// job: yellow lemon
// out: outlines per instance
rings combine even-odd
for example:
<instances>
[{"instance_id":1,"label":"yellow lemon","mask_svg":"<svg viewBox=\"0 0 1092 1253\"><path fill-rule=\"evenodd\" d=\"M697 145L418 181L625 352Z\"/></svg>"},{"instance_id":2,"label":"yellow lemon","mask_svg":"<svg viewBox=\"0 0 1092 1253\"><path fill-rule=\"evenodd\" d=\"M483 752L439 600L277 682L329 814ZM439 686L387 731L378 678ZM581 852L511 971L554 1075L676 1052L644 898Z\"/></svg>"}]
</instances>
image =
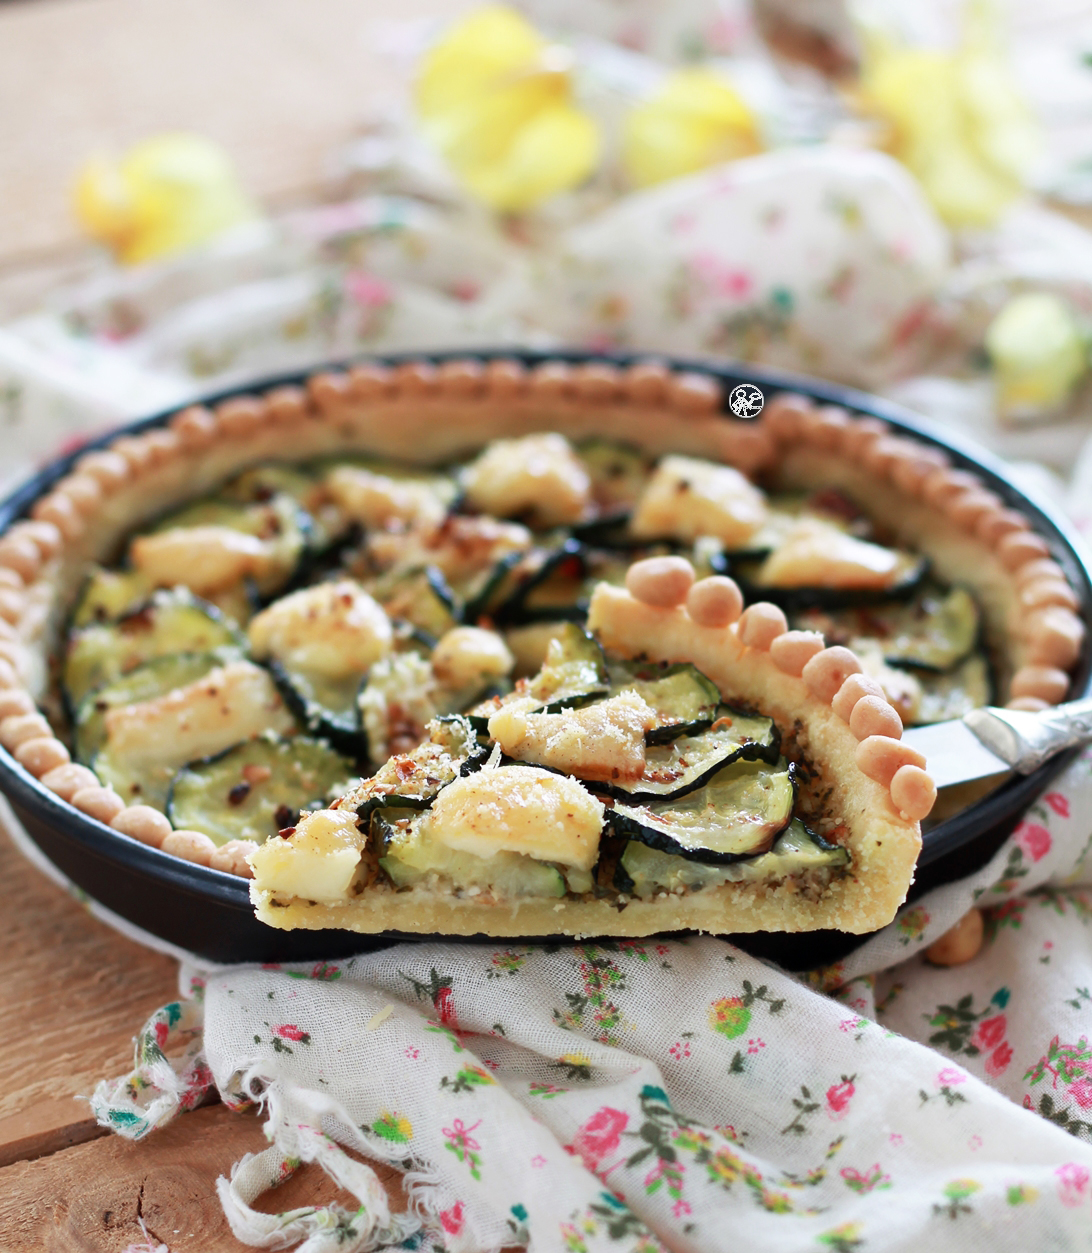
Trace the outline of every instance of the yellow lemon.
<instances>
[{"instance_id":1,"label":"yellow lemon","mask_svg":"<svg viewBox=\"0 0 1092 1253\"><path fill-rule=\"evenodd\" d=\"M762 150L755 118L744 102L724 79L706 69L685 69L671 74L651 99L633 109L627 117L624 130L623 159L627 175L635 186L646 186L744 156L752 155Z\"/></svg>"},{"instance_id":2,"label":"yellow lemon","mask_svg":"<svg viewBox=\"0 0 1092 1253\"><path fill-rule=\"evenodd\" d=\"M86 162L77 179L74 194L76 216L90 235L110 247L121 261L132 264L174 254L205 243L227 229L257 216L255 209L241 188L229 158L219 146L199 136L179 133L156 136L135 145L118 161L97 157Z\"/></svg>"},{"instance_id":3,"label":"yellow lemon","mask_svg":"<svg viewBox=\"0 0 1092 1253\"><path fill-rule=\"evenodd\" d=\"M970 8L962 44L954 51L897 48L875 41L867 54L862 84L862 101L888 124L890 151L915 174L941 218L956 227L986 227L993 224L1007 205L1023 190L1025 173L1036 151L1038 133L1033 119L1019 92L1010 67L994 41L984 8Z\"/></svg>"},{"instance_id":4,"label":"yellow lemon","mask_svg":"<svg viewBox=\"0 0 1092 1253\"><path fill-rule=\"evenodd\" d=\"M1068 400L1088 369L1088 350L1080 328L1068 304L1051 293L1026 293L1010 298L987 329L985 344L995 375L998 408L1003 415L1015 418L1031 417L1057 409Z\"/></svg>"},{"instance_id":5,"label":"yellow lemon","mask_svg":"<svg viewBox=\"0 0 1092 1253\"><path fill-rule=\"evenodd\" d=\"M523 211L586 180L598 161L600 142L595 121L573 104L570 59L565 50L551 45L519 14L503 6L490 6L476 11L454 26L424 57L415 85L416 108L427 137L443 155L468 191L492 208L506 212Z\"/></svg>"}]
</instances>

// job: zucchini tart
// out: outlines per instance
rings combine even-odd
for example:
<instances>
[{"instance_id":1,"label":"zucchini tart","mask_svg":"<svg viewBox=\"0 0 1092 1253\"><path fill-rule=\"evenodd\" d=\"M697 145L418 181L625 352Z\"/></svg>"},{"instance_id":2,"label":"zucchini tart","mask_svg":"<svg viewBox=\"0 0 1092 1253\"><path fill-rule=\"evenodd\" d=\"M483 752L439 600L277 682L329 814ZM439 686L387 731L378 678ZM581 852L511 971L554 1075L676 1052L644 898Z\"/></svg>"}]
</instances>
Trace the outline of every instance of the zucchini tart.
<instances>
[{"instance_id":1,"label":"zucchini tart","mask_svg":"<svg viewBox=\"0 0 1092 1253\"><path fill-rule=\"evenodd\" d=\"M894 434L884 423L781 392L754 423L724 415L719 381L659 364L464 361L366 365L183 412L86 454L0 540L0 745L51 792L118 836L248 879L259 917L275 926L522 935L835 927L860 933L886 923L905 894L932 794L922 763L899 740L903 724L943 720L987 701L1037 709L1064 700L1084 636L1075 590L1030 522L931 444Z\"/></svg>"}]
</instances>

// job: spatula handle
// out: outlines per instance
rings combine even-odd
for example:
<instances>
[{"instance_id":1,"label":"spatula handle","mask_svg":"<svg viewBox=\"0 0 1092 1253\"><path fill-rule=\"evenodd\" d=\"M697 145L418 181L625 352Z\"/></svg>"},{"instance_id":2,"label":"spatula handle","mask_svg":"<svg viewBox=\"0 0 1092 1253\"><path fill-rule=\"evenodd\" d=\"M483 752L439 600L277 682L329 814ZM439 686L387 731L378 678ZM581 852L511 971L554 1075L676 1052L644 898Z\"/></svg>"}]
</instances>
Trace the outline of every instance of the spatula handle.
<instances>
[{"instance_id":1,"label":"spatula handle","mask_svg":"<svg viewBox=\"0 0 1092 1253\"><path fill-rule=\"evenodd\" d=\"M965 721L983 743L1020 773L1027 774L1064 749L1092 742L1092 697L1036 712L991 708L974 710L966 716Z\"/></svg>"}]
</instances>

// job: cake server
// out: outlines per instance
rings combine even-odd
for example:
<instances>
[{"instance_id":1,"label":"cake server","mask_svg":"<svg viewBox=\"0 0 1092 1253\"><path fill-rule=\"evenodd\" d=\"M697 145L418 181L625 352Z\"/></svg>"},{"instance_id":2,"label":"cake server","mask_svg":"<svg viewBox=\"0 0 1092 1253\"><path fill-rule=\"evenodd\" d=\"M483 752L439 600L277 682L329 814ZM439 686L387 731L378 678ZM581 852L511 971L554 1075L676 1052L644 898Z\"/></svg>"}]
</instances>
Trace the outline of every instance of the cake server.
<instances>
[{"instance_id":1,"label":"cake server","mask_svg":"<svg viewBox=\"0 0 1092 1253\"><path fill-rule=\"evenodd\" d=\"M1013 771L1027 775L1063 749L1092 741L1092 699L1083 699L1036 712L987 707L974 709L961 719L906 729L902 739L926 756L928 771L939 788Z\"/></svg>"}]
</instances>

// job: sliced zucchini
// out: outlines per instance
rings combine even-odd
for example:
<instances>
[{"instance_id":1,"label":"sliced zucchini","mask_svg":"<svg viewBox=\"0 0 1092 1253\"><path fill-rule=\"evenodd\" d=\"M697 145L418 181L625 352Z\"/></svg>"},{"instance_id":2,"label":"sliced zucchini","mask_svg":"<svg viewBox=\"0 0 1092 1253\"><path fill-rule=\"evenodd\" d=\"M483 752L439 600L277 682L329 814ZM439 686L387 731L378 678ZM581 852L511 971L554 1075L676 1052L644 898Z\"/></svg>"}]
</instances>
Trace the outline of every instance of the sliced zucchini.
<instances>
[{"instance_id":1,"label":"sliced zucchini","mask_svg":"<svg viewBox=\"0 0 1092 1253\"><path fill-rule=\"evenodd\" d=\"M800 819L794 817L768 852L729 863L714 865L686 859L632 839L625 847L620 864L628 878L625 890L641 898L651 898L658 892L678 893L720 886L726 882L755 881L775 882L795 875L818 871L836 871L849 864L850 854L844 847L830 843L808 829Z\"/></svg>"},{"instance_id":2,"label":"sliced zucchini","mask_svg":"<svg viewBox=\"0 0 1092 1253\"><path fill-rule=\"evenodd\" d=\"M324 552L350 529L351 522L330 498L320 476L312 470L278 463L269 463L251 468L230 481L221 491L225 498L246 503L267 503L277 495L288 496L309 516L311 524L307 537L309 548L314 552Z\"/></svg>"},{"instance_id":3,"label":"sliced zucchini","mask_svg":"<svg viewBox=\"0 0 1092 1253\"><path fill-rule=\"evenodd\" d=\"M553 547L531 549L512 569L508 582L513 588L504 599L498 598L492 616L498 623L515 623L547 619L568 618L583 621L587 608L585 596L586 568L583 546L576 540L570 538Z\"/></svg>"},{"instance_id":4,"label":"sliced zucchini","mask_svg":"<svg viewBox=\"0 0 1092 1253\"><path fill-rule=\"evenodd\" d=\"M76 760L87 765L106 740L105 715L111 708L148 701L169 691L186 686L202 677L222 662L218 654L182 652L155 658L131 670L126 674L90 692L80 703L73 721Z\"/></svg>"},{"instance_id":5,"label":"sliced zucchini","mask_svg":"<svg viewBox=\"0 0 1092 1253\"><path fill-rule=\"evenodd\" d=\"M266 663L287 706L310 731L327 739L340 750L356 757L362 751L364 744L358 700L362 679L356 675L346 678L334 678L289 668L274 659Z\"/></svg>"},{"instance_id":6,"label":"sliced zucchini","mask_svg":"<svg viewBox=\"0 0 1092 1253\"><path fill-rule=\"evenodd\" d=\"M532 897L563 898L567 889L565 877L557 866L515 852L500 852L486 858L451 849L423 835L421 815L409 809L390 808L376 812L372 819L372 832L382 850L380 865L396 888L409 888L425 882L442 880L458 890L472 889L475 896L485 891L505 900Z\"/></svg>"},{"instance_id":7,"label":"sliced zucchini","mask_svg":"<svg viewBox=\"0 0 1092 1253\"><path fill-rule=\"evenodd\" d=\"M181 652L196 653L216 652L222 659L245 651L245 641L236 628L214 607L180 588L157 593L141 607L123 616L115 622L90 625L73 631L68 638L63 669L63 685L70 707L76 709L87 693L117 678L153 658Z\"/></svg>"},{"instance_id":8,"label":"sliced zucchini","mask_svg":"<svg viewBox=\"0 0 1092 1253\"><path fill-rule=\"evenodd\" d=\"M541 702L547 712L555 712L563 708L575 706L608 694L611 689L602 647L590 634L574 624L566 624L548 646L545 661L539 673L530 681L526 694Z\"/></svg>"},{"instance_id":9,"label":"sliced zucchini","mask_svg":"<svg viewBox=\"0 0 1092 1253\"><path fill-rule=\"evenodd\" d=\"M914 726L960 718L973 709L993 704L993 686L988 662L980 655L973 655L948 673L938 674L919 672L917 676L921 691L921 697L912 719Z\"/></svg>"},{"instance_id":10,"label":"sliced zucchini","mask_svg":"<svg viewBox=\"0 0 1092 1253\"><path fill-rule=\"evenodd\" d=\"M146 534L150 537L207 526L223 528L254 537L266 546L261 572L253 574L260 593L267 597L288 583L298 570L311 538L312 518L291 496L281 493L264 502L246 503L218 496L197 502L162 518ZM187 584L190 561L188 557L175 575L166 569L166 563L157 561L155 565L161 585ZM194 561L195 578L201 575L200 546L195 546Z\"/></svg>"},{"instance_id":11,"label":"sliced zucchini","mask_svg":"<svg viewBox=\"0 0 1092 1253\"><path fill-rule=\"evenodd\" d=\"M906 600L917 591L928 572L929 564L927 558L911 553L897 553L897 565L890 582L883 586L823 585L819 580L813 585L772 583L762 574L767 562L731 560L728 571L737 582L748 602L762 600L773 602L791 614L811 609L835 609L883 604L892 600Z\"/></svg>"},{"instance_id":12,"label":"sliced zucchini","mask_svg":"<svg viewBox=\"0 0 1092 1253\"><path fill-rule=\"evenodd\" d=\"M288 739L265 735L231 747L217 755L187 764L172 779L166 813L177 829L198 830L220 844L237 839L253 840L259 843L296 823L300 812L341 794L355 773L350 761L319 740L299 736Z\"/></svg>"},{"instance_id":13,"label":"sliced zucchini","mask_svg":"<svg viewBox=\"0 0 1092 1253\"><path fill-rule=\"evenodd\" d=\"M91 767L106 786L112 786L128 803L139 802L164 810L173 776L186 763L217 754L232 745L264 733L287 734L295 730L295 723L277 692L267 671L251 663L237 660L216 669L195 682L140 703L115 707L105 715L106 738Z\"/></svg>"},{"instance_id":14,"label":"sliced zucchini","mask_svg":"<svg viewBox=\"0 0 1092 1253\"><path fill-rule=\"evenodd\" d=\"M438 568L428 567L409 571L393 571L378 578L367 585L370 593L383 607L390 617L405 621L436 639L461 622L463 616L462 607Z\"/></svg>"},{"instance_id":15,"label":"sliced zucchini","mask_svg":"<svg viewBox=\"0 0 1092 1253\"><path fill-rule=\"evenodd\" d=\"M600 440L591 440L578 445L577 452L590 477L593 499L603 512L632 508L639 499L651 474L651 462L647 454L632 446Z\"/></svg>"},{"instance_id":16,"label":"sliced zucchini","mask_svg":"<svg viewBox=\"0 0 1092 1253\"><path fill-rule=\"evenodd\" d=\"M625 662L612 664L609 668L612 695L627 690L636 691L658 714L658 725L646 734L648 744L665 743L682 734L695 735L711 726L722 697L715 684L691 664Z\"/></svg>"},{"instance_id":17,"label":"sliced zucchini","mask_svg":"<svg viewBox=\"0 0 1092 1253\"><path fill-rule=\"evenodd\" d=\"M766 852L791 819L795 793L792 769L783 761L774 767L762 762L737 761L717 773L705 786L681 796L641 804L616 802L607 812L607 819L616 834L689 860L719 864Z\"/></svg>"},{"instance_id":18,"label":"sliced zucchini","mask_svg":"<svg viewBox=\"0 0 1092 1253\"><path fill-rule=\"evenodd\" d=\"M647 748L644 774L634 781L617 781L603 786L613 795L630 803L676 799L703 788L726 767L735 762L777 762L780 749L780 733L773 720L720 706L717 719L711 727L694 735L680 735L663 744L652 744Z\"/></svg>"},{"instance_id":19,"label":"sliced zucchini","mask_svg":"<svg viewBox=\"0 0 1092 1253\"><path fill-rule=\"evenodd\" d=\"M507 628L502 634L515 659L514 677L519 678L533 676L542 668L551 641L560 637L572 626L568 622L556 620Z\"/></svg>"},{"instance_id":20,"label":"sliced zucchini","mask_svg":"<svg viewBox=\"0 0 1092 1253\"><path fill-rule=\"evenodd\" d=\"M975 599L966 589L959 587L946 591L929 583L908 602L825 613L817 611L802 616L796 625L821 631L830 643L854 645L854 641L863 638L878 640L887 665L934 671L946 671L967 657L975 647L980 633L980 613Z\"/></svg>"},{"instance_id":21,"label":"sliced zucchini","mask_svg":"<svg viewBox=\"0 0 1092 1253\"><path fill-rule=\"evenodd\" d=\"M81 590L72 614L71 626L80 627L94 623L113 622L131 612L148 599L155 589L142 572L135 570L110 570L94 565Z\"/></svg>"},{"instance_id":22,"label":"sliced zucchini","mask_svg":"<svg viewBox=\"0 0 1092 1253\"><path fill-rule=\"evenodd\" d=\"M479 768L487 758L489 750L479 744L477 736L467 719L455 715L430 721L426 729L429 737L411 752L388 759L374 775L364 780L342 800L340 809L356 809L363 821L374 811L391 805L418 810L430 806L441 789L456 779Z\"/></svg>"}]
</instances>

